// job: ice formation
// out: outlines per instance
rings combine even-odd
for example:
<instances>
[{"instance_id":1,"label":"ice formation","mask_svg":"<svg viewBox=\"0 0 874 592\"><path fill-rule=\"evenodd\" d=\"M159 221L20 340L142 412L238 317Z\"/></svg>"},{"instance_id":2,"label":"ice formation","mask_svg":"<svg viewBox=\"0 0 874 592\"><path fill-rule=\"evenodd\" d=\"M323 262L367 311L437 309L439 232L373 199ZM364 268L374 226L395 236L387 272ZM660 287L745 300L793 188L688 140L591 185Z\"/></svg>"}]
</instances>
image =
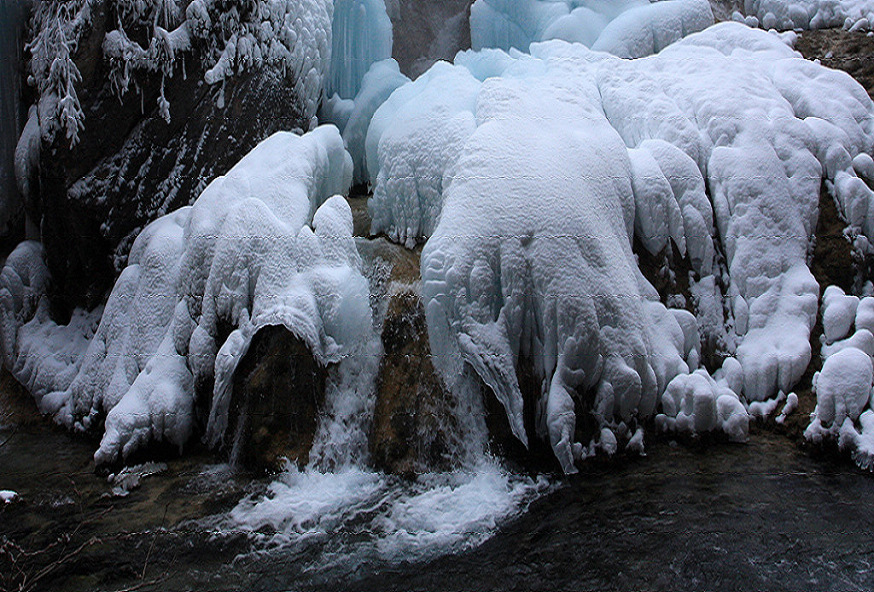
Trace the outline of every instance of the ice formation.
<instances>
[{"instance_id":1,"label":"ice formation","mask_svg":"<svg viewBox=\"0 0 874 592\"><path fill-rule=\"evenodd\" d=\"M0 298L4 299L2 332L4 358L14 375L36 395L41 409L69 427L88 430L105 417L105 433L95 457L98 462L112 462L155 440L183 446L192 430L195 383L214 378L207 438L217 444L224 436L233 373L255 333L264 326L283 325L305 342L321 365L339 364L340 379L356 352L363 359L371 359L372 325L368 283L362 275L352 235L351 211L342 196L351 183L352 164L336 128L325 125L303 136L280 132L263 141L226 175L212 182L194 204L154 221L139 235L131 251L128 265L117 281L96 331L83 318L60 328L49 319L45 285L49 280L38 243L24 243L9 257L0 277ZM58 349L51 348L53 334L79 336ZM233 328L229 335L221 335L220 323Z\"/></svg>"},{"instance_id":2,"label":"ice formation","mask_svg":"<svg viewBox=\"0 0 874 592\"><path fill-rule=\"evenodd\" d=\"M789 390L801 377L811 358L809 336L816 317L819 288L806 265L823 177L853 225L868 230L871 193L856 174L852 161L872 148L874 104L851 78L799 58L781 37L726 22L671 45L655 56L630 62L557 41L531 46L531 55L491 50L459 54L454 65L440 63L414 82L397 90L374 115L367 139L367 166L374 185L373 230L410 245L431 235L422 254L423 289L435 362L450 385L464 379L464 368L473 369L503 403L515 434L524 442L524 402L515 376L520 363L532 364L544 387L537 405L538 435L549 440L566 471L583 444L573 441L576 412L591 410L604 426L615 426L649 417L670 400L665 426L716 426L742 440L746 421L737 394L756 402ZM641 278L629 247L635 234L649 251L658 252L671 243L690 258L701 282L719 290L711 274L720 276L730 302L738 345L736 367L725 371L723 385L683 377L666 398L659 399L673 379L696 369L699 357L686 345L681 323L655 300L654 289ZM678 414L707 399L717 415L677 421ZM714 236L720 236L726 264L723 272L714 262Z\"/></svg>"},{"instance_id":3,"label":"ice formation","mask_svg":"<svg viewBox=\"0 0 874 592\"><path fill-rule=\"evenodd\" d=\"M831 326L832 335L823 335L822 356L824 360L822 370L814 375L813 382L817 403L809 425L804 434L807 439L815 443L831 440L836 441L842 450L848 450L858 465L869 470L874 469L874 413L871 401L874 367L871 360L874 355L874 337L867 325L867 312L874 308L874 297L869 296L862 299L846 295L838 286L830 286L824 291L822 314L824 328ZM839 341L834 340L845 337L855 329L851 337Z\"/></svg>"},{"instance_id":4,"label":"ice formation","mask_svg":"<svg viewBox=\"0 0 874 592\"><path fill-rule=\"evenodd\" d=\"M354 99L359 92L364 76L374 63L391 58L392 54L392 25L386 10L384 0L335 0L332 30L331 72L327 92L329 97L335 94L344 99Z\"/></svg>"},{"instance_id":5,"label":"ice formation","mask_svg":"<svg viewBox=\"0 0 874 592\"><path fill-rule=\"evenodd\" d=\"M745 0L744 6L746 15L754 17L763 28L784 30L801 29L819 29L841 27L852 30L869 30L874 24L874 1L870 0Z\"/></svg>"},{"instance_id":6,"label":"ice formation","mask_svg":"<svg viewBox=\"0 0 874 592\"><path fill-rule=\"evenodd\" d=\"M471 9L471 27L472 45L474 49L491 48L528 50L531 43L555 39L578 43L625 58L641 57L659 51L671 43L693 32L703 30L714 22L709 2L705 0L664 0L650 4L649 0L623 0L616 2L600 0L476 0Z\"/></svg>"}]
</instances>

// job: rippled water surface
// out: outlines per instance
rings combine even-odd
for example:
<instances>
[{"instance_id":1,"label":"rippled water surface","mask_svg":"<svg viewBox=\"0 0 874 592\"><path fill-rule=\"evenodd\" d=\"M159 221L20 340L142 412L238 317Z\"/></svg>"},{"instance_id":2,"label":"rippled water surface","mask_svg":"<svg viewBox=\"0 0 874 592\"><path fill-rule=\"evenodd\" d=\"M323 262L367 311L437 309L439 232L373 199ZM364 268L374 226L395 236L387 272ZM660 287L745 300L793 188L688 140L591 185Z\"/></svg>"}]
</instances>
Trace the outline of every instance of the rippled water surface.
<instances>
[{"instance_id":1,"label":"rippled water surface","mask_svg":"<svg viewBox=\"0 0 874 592\"><path fill-rule=\"evenodd\" d=\"M171 462L163 473L145 478L125 497L112 497L107 479L95 476L90 459L92 445L43 426L0 429L0 462L0 489L14 489L24 501L0 508L0 533L7 537L1 572L11 566L34 575L49 568L33 590L116 590L138 585L147 590L734 590L874 590L874 478L846 463L808 457L779 435L756 433L748 445L715 444L699 449L664 442L650 446L648 457L592 466L569 480L511 475L490 464L473 473L431 475L414 484L356 469L329 476L290 470L270 481L237 476L205 454Z\"/></svg>"}]
</instances>

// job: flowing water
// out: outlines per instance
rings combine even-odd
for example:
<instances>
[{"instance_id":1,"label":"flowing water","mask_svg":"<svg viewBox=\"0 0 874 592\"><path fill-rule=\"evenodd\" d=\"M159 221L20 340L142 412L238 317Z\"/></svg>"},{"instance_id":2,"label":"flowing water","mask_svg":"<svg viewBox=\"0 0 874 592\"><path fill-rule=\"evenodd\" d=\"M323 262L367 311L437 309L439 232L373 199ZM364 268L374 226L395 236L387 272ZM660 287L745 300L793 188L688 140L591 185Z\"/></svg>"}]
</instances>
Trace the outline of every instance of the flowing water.
<instances>
[{"instance_id":1,"label":"flowing water","mask_svg":"<svg viewBox=\"0 0 874 592\"><path fill-rule=\"evenodd\" d=\"M194 452L150 477L144 469L137 488L125 488L93 474L92 444L33 420L0 430L0 472L0 489L16 490L21 500L0 507L0 572L10 590L42 572L33 590L207 590L736 590L874 590L874 509L874 478L847 463L806 455L782 436L757 431L746 445L713 444L691 447L665 441L651 444L646 457L591 463L573 478L516 476L488 460L468 471L426 475L415 483L353 467L330 473L290 469L270 479L236 474L206 453Z\"/></svg>"}]
</instances>

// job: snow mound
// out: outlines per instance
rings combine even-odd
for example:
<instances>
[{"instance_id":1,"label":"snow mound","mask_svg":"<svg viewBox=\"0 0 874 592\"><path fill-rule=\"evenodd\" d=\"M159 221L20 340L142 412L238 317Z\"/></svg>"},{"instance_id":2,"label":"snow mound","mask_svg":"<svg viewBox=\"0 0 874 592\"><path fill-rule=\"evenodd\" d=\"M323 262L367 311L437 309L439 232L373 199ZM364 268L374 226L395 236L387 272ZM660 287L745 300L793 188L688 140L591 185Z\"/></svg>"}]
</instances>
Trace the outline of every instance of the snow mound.
<instances>
[{"instance_id":1,"label":"snow mound","mask_svg":"<svg viewBox=\"0 0 874 592\"><path fill-rule=\"evenodd\" d=\"M339 384L353 354L371 342L372 326L368 287L353 240L351 211L342 196L351 183L352 164L336 128L325 125L301 137L280 131L261 143L225 175L212 182L191 207L183 208L150 224L135 241L128 264L115 285L95 334L67 346L77 354L68 356L63 367L53 362L60 352L30 352L21 346L32 342L21 336L31 325L42 331L72 331L72 325L60 329L48 319L44 294L47 277L38 245L25 242L9 259L0 277L0 297L4 298L3 337L5 361L19 379L42 400L41 408L69 427L94 430L105 417L104 436L94 459L99 463L113 462L156 440L182 447L191 435L196 384L214 383L207 436L210 444L220 444L225 432L233 373L257 330L270 325L283 325L305 342L321 365L340 364ZM234 329L223 336L221 326Z\"/></svg>"},{"instance_id":2,"label":"snow mound","mask_svg":"<svg viewBox=\"0 0 874 592\"><path fill-rule=\"evenodd\" d=\"M823 293L823 307L822 321L826 342L830 344L847 336L853 326L860 298L852 295L848 296L838 286L829 286Z\"/></svg>"},{"instance_id":3,"label":"snow mound","mask_svg":"<svg viewBox=\"0 0 874 592\"><path fill-rule=\"evenodd\" d=\"M678 375L668 385L661 398L663 412L656 416L656 424L661 430L691 433L703 433L718 430L726 434L731 441L744 442L748 439L749 416L737 394L723 384L719 384L702 369L689 374Z\"/></svg>"},{"instance_id":4,"label":"snow mound","mask_svg":"<svg viewBox=\"0 0 874 592\"><path fill-rule=\"evenodd\" d=\"M871 405L872 385L874 381L874 357L874 338L867 324L873 300L870 296L862 299L846 295L838 286L830 286L824 291L822 313L824 329L828 326L827 321L834 327L832 336L843 337L855 328L851 337L831 343L827 334L822 337L823 345L821 352L824 361L822 370L814 375L813 384L817 399L817 404L804 435L810 442L819 443L828 440L836 441L840 449L848 451L859 466L868 470L874 470L874 412Z\"/></svg>"},{"instance_id":5,"label":"snow mound","mask_svg":"<svg viewBox=\"0 0 874 592\"><path fill-rule=\"evenodd\" d=\"M870 0L745 0L745 10L747 15L754 16L763 28L784 30L801 29L819 29L841 27L851 30L869 30L874 24L874 1Z\"/></svg>"},{"instance_id":6,"label":"snow mound","mask_svg":"<svg viewBox=\"0 0 874 592\"><path fill-rule=\"evenodd\" d=\"M621 0L613 3L600 0L524 0L477 0L471 8L471 33L473 49L494 48L508 50L512 48L527 52L531 43L556 39L578 43L625 58L637 58L654 53L686 35L704 29L713 24L714 18L708 0L667 0L651 3L646 0Z\"/></svg>"},{"instance_id":7,"label":"snow mound","mask_svg":"<svg viewBox=\"0 0 874 592\"><path fill-rule=\"evenodd\" d=\"M690 259L702 285L711 286L722 323L721 283L733 314L738 359L726 374L726 388L755 402L792 390L812 358L809 337L816 318L819 288L806 264L816 220L821 183L826 178L842 211L857 210L856 225L867 229L871 191L862 191L852 162L874 145L874 104L852 79L799 58L781 37L728 22L689 36L647 59L624 60L558 41L531 45L531 55L493 50L459 53L454 64L438 64L419 79L396 90L374 115L367 137L367 166L374 185L373 229L409 246L431 234L422 256L423 289L435 362L450 385L460 390L470 370L491 388L506 410L515 434L525 443L523 403L515 373L521 364L532 364L544 387L538 404L537 436L547 438L567 471L580 447L572 441L576 412L591 412L605 427L651 416L671 380L698 367L697 336L675 316L655 332L667 313L639 272L629 247L633 236L654 254L672 244ZM727 270L716 269L714 236L720 239ZM720 421L745 417L733 403ZM686 390L721 400L711 386ZM742 428L726 430L742 440Z\"/></svg>"}]
</instances>

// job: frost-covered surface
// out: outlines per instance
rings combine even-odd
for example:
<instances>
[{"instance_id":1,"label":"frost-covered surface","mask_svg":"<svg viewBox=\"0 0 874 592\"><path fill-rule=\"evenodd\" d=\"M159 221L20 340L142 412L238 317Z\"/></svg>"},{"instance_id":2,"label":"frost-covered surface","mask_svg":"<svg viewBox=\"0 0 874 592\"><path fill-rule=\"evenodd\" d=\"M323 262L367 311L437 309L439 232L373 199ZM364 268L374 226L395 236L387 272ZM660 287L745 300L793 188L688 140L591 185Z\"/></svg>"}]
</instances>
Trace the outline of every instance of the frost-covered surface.
<instances>
[{"instance_id":1,"label":"frost-covered surface","mask_svg":"<svg viewBox=\"0 0 874 592\"><path fill-rule=\"evenodd\" d=\"M852 163L873 147L874 107L862 88L848 77L799 58L781 37L726 22L673 44L654 57L627 61L559 42L532 45L532 55L492 50L460 54L455 65L438 64L413 83L397 89L375 114L367 136L367 167L375 187L371 207L373 230L410 245L431 235L422 256L423 289L435 362L449 383L465 382L463 359L494 392L505 407L514 433L523 441L522 400L515 374L521 360L530 360L544 385L538 412L538 436L548 438L567 471L584 447L572 441L576 405L590 406L602 425L616 426L651 416L661 401L669 427L718 427L743 440L747 420L737 396L756 402L790 391L810 362L809 335L816 318L819 288L806 265L823 178L851 223L869 232L871 195ZM722 297L730 302L732 340L739 361L723 382L682 378L664 399L670 381L697 368L699 357L686 342L682 322L654 300L654 290L640 276L629 246L634 235L654 254L672 243L693 262L700 298L711 292L716 323L722 323ZM725 267L714 264L714 236L720 237ZM699 401L702 417L677 421L680 412L687 416Z\"/></svg>"},{"instance_id":2,"label":"frost-covered surface","mask_svg":"<svg viewBox=\"0 0 874 592\"><path fill-rule=\"evenodd\" d=\"M874 355L874 338L869 328L869 313L874 307L874 297L859 298L847 295L838 287L830 286L824 291L822 313L823 325L826 333L823 337L822 355L824 359L822 370L814 375L813 386L817 399L816 407L811 417L811 422L803 435L816 444L828 439L836 441L841 449L849 451L858 465L869 470L874 469L874 412L871 405L872 387L874 383L874 367L871 360Z\"/></svg>"},{"instance_id":3,"label":"frost-covered surface","mask_svg":"<svg viewBox=\"0 0 874 592\"><path fill-rule=\"evenodd\" d=\"M641 57L659 51L671 43L693 32L703 30L714 22L709 2L705 0L667 0L651 3L647 0L622 0L615 2L600 0L477 0L471 8L471 36L473 49L491 48L528 50L530 43L555 39L578 43L625 58Z\"/></svg>"},{"instance_id":4,"label":"frost-covered surface","mask_svg":"<svg viewBox=\"0 0 874 592\"><path fill-rule=\"evenodd\" d=\"M45 290L48 280L38 243L23 243L9 259L0 277L4 316L2 325L5 363L39 400L41 409L69 427L94 430L105 417L104 436L95 457L98 462L112 462L153 441L164 441L182 447L192 431L195 382L214 378L215 388L210 407L208 438L214 445L224 438L233 372L257 330L268 325L283 325L305 342L321 364L338 363L337 389L346 388L378 353L373 350L368 283L360 273L360 262L353 242L351 211L342 196L351 182L352 164L336 128L327 125L303 136L280 132L266 139L227 174L211 183L192 207L183 208L152 223L140 234L131 251L129 263L117 281L96 331L53 351L48 336L81 332L82 320L60 328L49 319ZM235 328L221 343L219 323Z\"/></svg>"},{"instance_id":5,"label":"frost-covered surface","mask_svg":"<svg viewBox=\"0 0 874 592\"><path fill-rule=\"evenodd\" d=\"M265 67L270 68L293 81L296 94L302 99L306 120L314 117L331 70L331 34L333 3L320 0L257 0L251 3L220 0L124 0L114 3L112 14L117 15L117 22L111 23L102 44L102 52L110 67L110 80L121 97L132 86L138 90L137 76L142 73L159 73L163 78L184 74L183 56L196 50L206 67L205 82L214 85L244 71ZM32 25L33 39L28 46L31 53L30 76L39 93L39 111L42 136L50 142L58 131L65 133L71 145L75 145L85 122L76 87L81 77L74 59L79 42L89 29L94 11L109 11L107 0L44 0L36 2ZM161 116L169 122L171 118L171 105L165 96L163 81L157 105Z\"/></svg>"},{"instance_id":6,"label":"frost-covered surface","mask_svg":"<svg viewBox=\"0 0 874 592\"><path fill-rule=\"evenodd\" d=\"M755 17L756 20L749 24L759 25L766 29L776 28L781 30L804 29L818 29L840 27L852 30L869 30L874 24L874 1L870 0L746 0L744 6L747 17Z\"/></svg>"}]
</instances>

